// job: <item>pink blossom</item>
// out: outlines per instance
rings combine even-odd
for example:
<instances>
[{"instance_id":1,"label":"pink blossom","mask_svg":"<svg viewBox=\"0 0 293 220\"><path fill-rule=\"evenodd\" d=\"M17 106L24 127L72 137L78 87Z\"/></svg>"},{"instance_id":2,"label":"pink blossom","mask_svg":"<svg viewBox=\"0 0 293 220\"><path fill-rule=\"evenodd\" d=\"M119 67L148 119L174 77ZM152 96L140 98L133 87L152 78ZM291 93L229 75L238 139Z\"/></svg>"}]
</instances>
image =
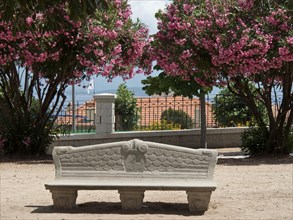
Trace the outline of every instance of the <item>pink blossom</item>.
<instances>
[{"instance_id":1,"label":"pink blossom","mask_svg":"<svg viewBox=\"0 0 293 220\"><path fill-rule=\"evenodd\" d=\"M281 47L283 48L279 48L279 52L280 56L285 56L291 53L290 52L290 51L288 47Z\"/></svg>"},{"instance_id":2,"label":"pink blossom","mask_svg":"<svg viewBox=\"0 0 293 220\"><path fill-rule=\"evenodd\" d=\"M279 24L279 20L278 20L272 15L267 17L266 18L267 22L270 23L270 24L275 26Z\"/></svg>"},{"instance_id":3,"label":"pink blossom","mask_svg":"<svg viewBox=\"0 0 293 220\"><path fill-rule=\"evenodd\" d=\"M184 50L180 57L183 59L186 59L192 56L192 54L190 50Z\"/></svg>"},{"instance_id":4,"label":"pink blossom","mask_svg":"<svg viewBox=\"0 0 293 220\"><path fill-rule=\"evenodd\" d=\"M228 24L226 23L228 22L221 18L217 19L216 18L216 23L218 26L222 28L223 26L224 28L224 25Z\"/></svg>"},{"instance_id":5,"label":"pink blossom","mask_svg":"<svg viewBox=\"0 0 293 220\"><path fill-rule=\"evenodd\" d=\"M27 25L30 26L31 26L32 23L34 23L34 21L32 17L27 17L26 20Z\"/></svg>"},{"instance_id":6,"label":"pink blossom","mask_svg":"<svg viewBox=\"0 0 293 220\"><path fill-rule=\"evenodd\" d=\"M22 142L25 146L29 146L31 143L31 141L30 137L25 137Z\"/></svg>"},{"instance_id":7,"label":"pink blossom","mask_svg":"<svg viewBox=\"0 0 293 220\"><path fill-rule=\"evenodd\" d=\"M117 55L122 52L122 49L121 44L118 44L114 49L113 54L114 56Z\"/></svg>"},{"instance_id":8,"label":"pink blossom","mask_svg":"<svg viewBox=\"0 0 293 220\"><path fill-rule=\"evenodd\" d=\"M176 44L181 46L185 44L187 41L185 38L181 39L176 39L175 37L175 42Z\"/></svg>"},{"instance_id":9,"label":"pink blossom","mask_svg":"<svg viewBox=\"0 0 293 220\"><path fill-rule=\"evenodd\" d=\"M44 62L47 58L48 57L46 52L44 52L40 54L39 55L36 61L39 62Z\"/></svg>"},{"instance_id":10,"label":"pink blossom","mask_svg":"<svg viewBox=\"0 0 293 220\"><path fill-rule=\"evenodd\" d=\"M43 13L36 13L36 20L38 20L42 21L43 19Z\"/></svg>"},{"instance_id":11,"label":"pink blossom","mask_svg":"<svg viewBox=\"0 0 293 220\"><path fill-rule=\"evenodd\" d=\"M192 11L194 7L188 4L183 4L183 8L185 13L188 13Z\"/></svg>"},{"instance_id":12,"label":"pink blossom","mask_svg":"<svg viewBox=\"0 0 293 220\"><path fill-rule=\"evenodd\" d=\"M121 0L115 0L116 5L119 6L121 5Z\"/></svg>"},{"instance_id":13,"label":"pink blossom","mask_svg":"<svg viewBox=\"0 0 293 220\"><path fill-rule=\"evenodd\" d=\"M95 73L100 74L102 69L106 69L104 75L111 78L120 75L126 78L132 77L134 71L141 72L150 70L151 63L148 59L145 63L141 61L142 55L146 53L149 43L148 36L148 32L146 28L138 25L134 28L128 26L131 12L130 7L118 0L116 1L109 1L109 11L103 14L98 18L92 18L87 21L86 28L81 27L81 23L72 21L67 11L64 6L49 8L43 13L38 13L28 16L25 21L28 26L34 24L34 33L30 30L23 32L12 33L11 28L12 24L0 21L0 47L1 51L0 62L1 67L6 65L10 62L18 62L20 66L25 67L31 70L33 65L46 62L55 66L59 66L66 59L72 65L72 69L67 73L68 77L78 78L86 74L90 75ZM42 27L49 16L57 11L62 13L61 21L62 19L67 22L60 22L61 28L53 31L45 31ZM47 78L47 72L44 70L43 74L34 73L43 78ZM126 32L128 36L121 40L121 31L124 36ZM122 54L122 47L126 52ZM74 79L71 83L78 83ZM138 66L138 70L133 68ZM66 26L61 26L66 23ZM58 74L58 68L56 68Z\"/></svg>"},{"instance_id":14,"label":"pink blossom","mask_svg":"<svg viewBox=\"0 0 293 220\"><path fill-rule=\"evenodd\" d=\"M123 25L123 22L121 20L117 20L115 24L116 27L119 28Z\"/></svg>"},{"instance_id":15,"label":"pink blossom","mask_svg":"<svg viewBox=\"0 0 293 220\"><path fill-rule=\"evenodd\" d=\"M58 61L60 57L60 52L58 51L56 52L51 54L50 56L53 61Z\"/></svg>"},{"instance_id":16,"label":"pink blossom","mask_svg":"<svg viewBox=\"0 0 293 220\"><path fill-rule=\"evenodd\" d=\"M287 37L287 39L286 39L288 44L293 45L293 37Z\"/></svg>"},{"instance_id":17,"label":"pink blossom","mask_svg":"<svg viewBox=\"0 0 293 220\"><path fill-rule=\"evenodd\" d=\"M238 0L238 5L242 8L240 9L247 10L251 10L251 8L252 8L254 4L254 0Z\"/></svg>"}]
</instances>

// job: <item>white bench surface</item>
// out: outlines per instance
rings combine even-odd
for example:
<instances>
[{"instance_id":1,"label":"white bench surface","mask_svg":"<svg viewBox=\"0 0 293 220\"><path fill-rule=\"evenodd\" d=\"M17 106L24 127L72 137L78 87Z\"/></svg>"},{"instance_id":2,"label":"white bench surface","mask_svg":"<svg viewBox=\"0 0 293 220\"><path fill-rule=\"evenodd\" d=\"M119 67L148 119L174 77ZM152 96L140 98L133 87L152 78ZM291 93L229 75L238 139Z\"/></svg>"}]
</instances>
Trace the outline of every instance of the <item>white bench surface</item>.
<instances>
[{"instance_id":1,"label":"white bench surface","mask_svg":"<svg viewBox=\"0 0 293 220\"><path fill-rule=\"evenodd\" d=\"M56 174L54 181L44 186L51 191L54 204L56 208L71 208L75 206L77 194L77 190L118 190L120 196L122 208L127 210L134 209L141 209L145 190L183 190L187 192L188 202L191 211L203 211L207 210L210 199L211 192L216 189L216 184L213 178L214 169L217 161L217 151L205 149L192 149L170 145L151 142L146 142L135 139L134 140L95 145L80 147L74 147L66 146L53 148L53 156Z\"/></svg>"},{"instance_id":2,"label":"white bench surface","mask_svg":"<svg viewBox=\"0 0 293 220\"><path fill-rule=\"evenodd\" d=\"M47 184L50 188L54 188L54 186L59 187L65 187L67 186L71 188L84 189L97 189L110 190L126 188L136 188L152 190L180 190L193 189L197 188L203 190L206 188L210 189L214 187L215 190L216 186L214 181L199 180L193 179L184 179L152 178L145 178L135 177L129 178L121 177L117 178L113 177L105 177L99 178L89 177L85 179L79 178L81 179L73 178L63 178L55 181L51 183Z\"/></svg>"}]
</instances>

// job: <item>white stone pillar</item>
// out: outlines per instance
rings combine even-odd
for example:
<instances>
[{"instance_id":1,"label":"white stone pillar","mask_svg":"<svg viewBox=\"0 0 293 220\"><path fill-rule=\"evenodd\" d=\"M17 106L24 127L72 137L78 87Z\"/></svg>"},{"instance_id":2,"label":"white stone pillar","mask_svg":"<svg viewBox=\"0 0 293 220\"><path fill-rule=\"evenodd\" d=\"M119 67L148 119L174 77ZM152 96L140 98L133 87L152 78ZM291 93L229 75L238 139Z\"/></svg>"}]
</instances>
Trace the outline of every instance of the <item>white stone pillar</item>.
<instances>
[{"instance_id":1,"label":"white stone pillar","mask_svg":"<svg viewBox=\"0 0 293 220\"><path fill-rule=\"evenodd\" d=\"M96 124L96 134L109 134L114 132L115 120L115 101L116 95L114 94L101 93L103 94L96 94L95 93L94 98L96 105L95 126Z\"/></svg>"}]
</instances>

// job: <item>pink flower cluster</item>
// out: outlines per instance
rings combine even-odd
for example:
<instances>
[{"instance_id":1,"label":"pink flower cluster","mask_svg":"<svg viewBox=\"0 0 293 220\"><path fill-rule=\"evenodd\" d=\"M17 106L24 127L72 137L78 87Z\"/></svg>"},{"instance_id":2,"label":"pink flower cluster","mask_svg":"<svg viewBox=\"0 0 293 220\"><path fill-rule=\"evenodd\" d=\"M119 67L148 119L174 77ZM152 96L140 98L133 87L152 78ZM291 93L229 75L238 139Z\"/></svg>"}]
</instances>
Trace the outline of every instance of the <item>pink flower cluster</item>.
<instances>
[{"instance_id":1,"label":"pink flower cluster","mask_svg":"<svg viewBox=\"0 0 293 220\"><path fill-rule=\"evenodd\" d=\"M0 67L8 66L10 62L16 62L21 66L29 68L32 71L39 71L43 74L37 74L45 78L49 77L55 74L65 74L63 69L56 67L70 64L70 71L66 70L65 80L75 79L70 82L78 82L81 77L85 76L89 77L94 74L100 74L111 79L116 76L120 75L125 78L131 78L135 72L143 72L146 66L142 65L141 58L145 52L145 48L149 46L148 31L144 26L140 26L133 27L131 22L129 22L131 13L130 7L124 1L118 0L113 1L107 0L109 7L108 11L98 11L96 17L91 17L86 23L86 27L80 22L71 20L65 5L61 5L50 8L43 14L39 13L34 14L26 18L23 23L27 25L27 30L15 33L12 31L13 23L0 21ZM53 16L60 15L60 27L57 29L44 29L48 21L48 17Z\"/></svg>"},{"instance_id":2,"label":"pink flower cluster","mask_svg":"<svg viewBox=\"0 0 293 220\"><path fill-rule=\"evenodd\" d=\"M293 51L292 24L292 19L286 10L279 8L273 9L262 15L255 14L254 5L254 0L239 0L238 4L243 11L235 13L235 7L232 5L218 4L219 8L208 0L204 1L206 6L205 10L199 7L190 8L193 1L187 0L174 0L172 4L168 6L166 12L157 13L159 21L158 26L159 30L154 39L155 43L154 52L152 56L166 73L171 75L180 76L184 79L189 78L193 76L196 82L204 86L211 85L211 82L222 82L222 77L233 76L238 74L242 74L248 77L258 74L262 74L271 69L280 69L285 62L293 62Z\"/></svg>"},{"instance_id":3,"label":"pink flower cluster","mask_svg":"<svg viewBox=\"0 0 293 220\"><path fill-rule=\"evenodd\" d=\"M254 0L238 0L238 4L242 10L251 10L254 4Z\"/></svg>"}]
</instances>

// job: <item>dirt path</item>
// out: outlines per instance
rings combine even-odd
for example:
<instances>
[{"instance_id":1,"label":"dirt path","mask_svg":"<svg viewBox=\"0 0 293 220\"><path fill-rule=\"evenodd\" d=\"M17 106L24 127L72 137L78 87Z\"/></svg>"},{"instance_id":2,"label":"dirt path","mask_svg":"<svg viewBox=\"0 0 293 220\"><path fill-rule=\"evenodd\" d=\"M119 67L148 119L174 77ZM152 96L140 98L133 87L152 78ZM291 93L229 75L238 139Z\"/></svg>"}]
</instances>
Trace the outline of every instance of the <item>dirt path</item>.
<instances>
[{"instance_id":1,"label":"dirt path","mask_svg":"<svg viewBox=\"0 0 293 220\"><path fill-rule=\"evenodd\" d=\"M63 212L58 212L52 208L52 201L50 192L44 189L44 184L54 179L54 167L52 161L38 161L34 162L28 161L20 162L2 162L0 175L1 179L1 193L0 220L16 219L28 220L38 219L42 220L65 219L83 219L87 220L98 219L117 219L121 220L138 219L198 219L202 220L209 219L224 220L229 219L238 220L243 219L247 220L262 219L271 220L284 219L293 220L293 158L286 158L282 160L263 159L259 159L229 160L221 159L218 164L215 171L215 178L218 185L216 190L212 195L209 210L202 216L192 216L188 211L187 201L185 192L151 191L146 191L145 196L143 209L138 212L128 213L122 211L120 207L118 191L80 191L77 200L77 207L71 211Z\"/></svg>"}]
</instances>

